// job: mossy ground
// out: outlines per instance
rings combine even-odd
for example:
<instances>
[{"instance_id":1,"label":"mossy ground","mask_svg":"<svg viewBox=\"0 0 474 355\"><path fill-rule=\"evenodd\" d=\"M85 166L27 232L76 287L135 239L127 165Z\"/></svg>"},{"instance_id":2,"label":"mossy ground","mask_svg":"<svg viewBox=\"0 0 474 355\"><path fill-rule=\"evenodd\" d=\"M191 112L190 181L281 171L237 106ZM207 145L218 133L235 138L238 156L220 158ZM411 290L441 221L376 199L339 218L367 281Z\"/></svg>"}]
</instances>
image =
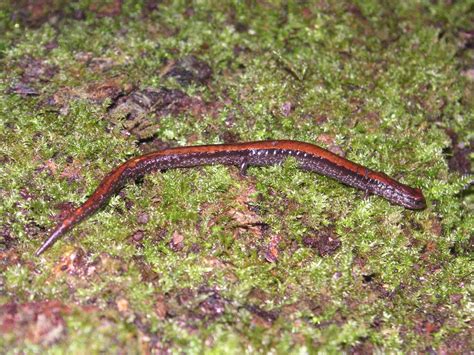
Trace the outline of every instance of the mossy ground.
<instances>
[{"instance_id":1,"label":"mossy ground","mask_svg":"<svg viewBox=\"0 0 474 355\"><path fill-rule=\"evenodd\" d=\"M16 352L114 351L164 351L193 353L294 352L440 351L467 352L472 346L473 199L468 177L449 167L469 165L469 142L473 141L474 106L472 77L474 8L471 1L439 2L318 1L314 2L216 1L188 2L80 1L69 4L47 0L5 3L0 6L0 202L1 229L0 300L0 349ZM75 229L39 259L32 254L58 219L58 213L84 201L111 168L142 151L156 147L263 139L295 139L320 144L423 190L429 204L425 211L410 211L307 172L298 171L292 159L277 167L249 169L248 177L239 176L237 168L218 166L156 173L126 187L108 206ZM110 113L119 100L150 88L171 90L180 97L157 113L152 107L131 119ZM213 76L199 81L186 68L172 71L186 57L209 66Z\"/></svg>"}]
</instances>

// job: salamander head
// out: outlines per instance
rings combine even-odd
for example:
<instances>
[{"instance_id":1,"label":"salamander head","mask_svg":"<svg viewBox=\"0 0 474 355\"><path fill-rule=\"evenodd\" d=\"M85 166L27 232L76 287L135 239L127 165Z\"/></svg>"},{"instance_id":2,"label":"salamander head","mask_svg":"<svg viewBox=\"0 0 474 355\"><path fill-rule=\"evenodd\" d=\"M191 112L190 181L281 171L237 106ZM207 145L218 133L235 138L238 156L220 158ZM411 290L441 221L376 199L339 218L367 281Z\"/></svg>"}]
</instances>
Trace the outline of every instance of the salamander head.
<instances>
[{"instance_id":1,"label":"salamander head","mask_svg":"<svg viewBox=\"0 0 474 355\"><path fill-rule=\"evenodd\" d=\"M400 184L398 185L396 190L391 192L388 199L395 203L403 206L410 209L415 210L421 210L426 208L426 201L421 189L410 187L406 185Z\"/></svg>"},{"instance_id":2,"label":"salamander head","mask_svg":"<svg viewBox=\"0 0 474 355\"><path fill-rule=\"evenodd\" d=\"M413 189L415 193L411 196L410 196L408 208L413 209L419 210L427 208L426 207L426 201L421 190L422 189Z\"/></svg>"},{"instance_id":3,"label":"salamander head","mask_svg":"<svg viewBox=\"0 0 474 355\"><path fill-rule=\"evenodd\" d=\"M421 210L426 208L426 200L420 188L414 188L399 182L380 172L373 172L369 174L369 178L374 182L373 188L373 192L382 196L393 203L397 204L409 209L416 210Z\"/></svg>"}]
</instances>

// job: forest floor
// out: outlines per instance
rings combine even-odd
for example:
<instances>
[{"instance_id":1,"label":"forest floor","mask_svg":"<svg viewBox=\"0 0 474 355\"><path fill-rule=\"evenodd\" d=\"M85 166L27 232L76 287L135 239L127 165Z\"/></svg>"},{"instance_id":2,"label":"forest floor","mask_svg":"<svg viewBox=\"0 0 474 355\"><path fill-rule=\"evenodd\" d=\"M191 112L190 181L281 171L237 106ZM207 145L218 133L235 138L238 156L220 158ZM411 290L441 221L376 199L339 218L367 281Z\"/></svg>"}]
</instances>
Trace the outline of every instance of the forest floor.
<instances>
[{"instance_id":1,"label":"forest floor","mask_svg":"<svg viewBox=\"0 0 474 355\"><path fill-rule=\"evenodd\" d=\"M407 2L367 1L150 1L26 1L1 2L0 10L0 352L23 353L50 352L277 353L345 352L349 353L429 351L463 353L473 349L474 196L472 186L474 127L474 6L472 1ZM167 147L260 140L293 139L317 144L349 159L423 190L428 206L422 211L409 210L313 173L300 171L294 158L276 167L251 167L243 177L237 167L213 166L153 173L125 187L107 206L80 224L39 258L33 254L53 226L88 197L111 169L133 156Z\"/></svg>"}]
</instances>

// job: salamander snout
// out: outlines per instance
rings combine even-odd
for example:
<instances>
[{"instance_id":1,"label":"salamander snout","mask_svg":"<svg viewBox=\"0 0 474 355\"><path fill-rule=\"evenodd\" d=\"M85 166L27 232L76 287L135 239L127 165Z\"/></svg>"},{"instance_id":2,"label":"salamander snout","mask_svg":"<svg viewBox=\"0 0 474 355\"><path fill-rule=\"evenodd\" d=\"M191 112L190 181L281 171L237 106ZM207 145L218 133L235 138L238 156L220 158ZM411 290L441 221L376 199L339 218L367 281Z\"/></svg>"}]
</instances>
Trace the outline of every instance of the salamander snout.
<instances>
[{"instance_id":1,"label":"salamander snout","mask_svg":"<svg viewBox=\"0 0 474 355\"><path fill-rule=\"evenodd\" d=\"M406 207L407 207L411 209L418 210L425 209L426 207L426 201L421 189L415 188L410 188L410 194L407 195L408 198L405 200L406 204L405 208Z\"/></svg>"}]
</instances>

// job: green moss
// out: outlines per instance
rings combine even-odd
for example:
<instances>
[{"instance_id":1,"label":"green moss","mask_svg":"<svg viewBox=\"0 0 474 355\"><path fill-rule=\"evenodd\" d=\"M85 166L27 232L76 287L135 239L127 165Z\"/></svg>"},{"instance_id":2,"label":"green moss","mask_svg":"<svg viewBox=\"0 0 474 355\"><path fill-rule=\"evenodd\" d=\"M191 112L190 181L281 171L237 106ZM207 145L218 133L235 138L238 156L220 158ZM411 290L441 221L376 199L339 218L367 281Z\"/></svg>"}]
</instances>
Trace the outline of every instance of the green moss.
<instances>
[{"instance_id":1,"label":"green moss","mask_svg":"<svg viewBox=\"0 0 474 355\"><path fill-rule=\"evenodd\" d=\"M163 2L155 12L139 1L124 1L118 16L107 16L116 2L105 2L96 7L90 0L71 3L51 2L49 13L29 8L19 9L13 2L0 5L0 93L0 223L2 230L0 244L5 262L0 265L0 302L21 304L51 300L74 306L72 313L61 315L67 330L52 346L19 338L13 330L0 340L0 348L23 352L105 351L157 349L191 353L277 352L350 351L402 352L451 349L461 352L470 349L468 327L471 275L472 201L465 189L471 178L448 169L451 141L446 130L453 130L462 144L473 139L474 108L468 99L473 86L460 73L472 50L463 48L461 34L474 21L469 0L450 4L421 1L398 4L374 1L314 3L278 2ZM32 255L51 227L63 202L82 203L111 168L140 152L133 137L126 134L127 121L121 117L110 119L108 109L115 99L93 100L94 88L114 80L126 96L128 90L165 87L180 90L200 102L199 110L183 109L178 115L164 114L155 121L151 138L172 145L219 143L230 137L237 140L298 139L342 150L348 158L422 189L429 203L426 211L409 211L317 175L300 171L292 158L280 166L249 169L247 177L240 177L236 168L217 166L150 174L141 183L128 185L106 207L73 230L40 259ZM213 77L205 84L181 85L178 80L161 75L167 64L191 54L210 65ZM307 245L304 238L315 237L325 228L342 244L328 256ZM19 82L38 91L39 96L23 96L12 92ZM276 262L267 262L265 254L278 237Z\"/></svg>"}]
</instances>

